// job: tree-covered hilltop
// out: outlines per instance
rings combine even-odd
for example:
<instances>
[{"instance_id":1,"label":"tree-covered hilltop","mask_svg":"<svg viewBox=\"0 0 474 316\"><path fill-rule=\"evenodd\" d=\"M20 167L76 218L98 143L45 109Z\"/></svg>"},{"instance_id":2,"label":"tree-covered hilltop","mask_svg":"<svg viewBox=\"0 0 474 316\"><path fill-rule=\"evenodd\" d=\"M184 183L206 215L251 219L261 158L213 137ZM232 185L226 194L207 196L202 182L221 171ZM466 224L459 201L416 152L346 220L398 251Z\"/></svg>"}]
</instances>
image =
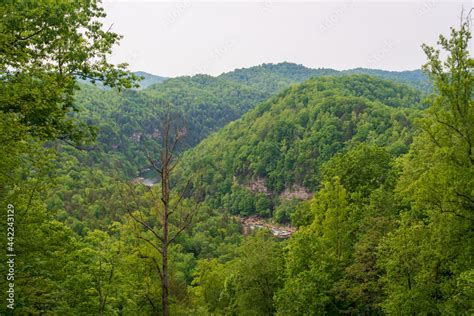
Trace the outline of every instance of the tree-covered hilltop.
<instances>
[{"instance_id":1,"label":"tree-covered hilltop","mask_svg":"<svg viewBox=\"0 0 474 316\"><path fill-rule=\"evenodd\" d=\"M356 74L365 74L390 80L400 83L404 83L426 93L432 91L432 86L427 77L421 70L405 71L389 71L374 69L357 68L353 69L340 71L328 68L323 68L313 69L298 64L286 62L275 64L270 63L248 68L237 69L233 71L225 73L219 76L224 79L258 87L262 91L266 91L270 93L275 93L287 87L292 84L299 83L314 77L329 76L342 76Z\"/></svg>"},{"instance_id":2,"label":"tree-covered hilltop","mask_svg":"<svg viewBox=\"0 0 474 316\"><path fill-rule=\"evenodd\" d=\"M233 71L222 74L218 77L228 80L258 87L261 91L265 91L271 93L276 93L286 88L292 84L300 83L308 79L313 77L337 75L338 71L331 69L313 69L293 63L283 62L284 63L272 64L270 63L252 67L237 69Z\"/></svg>"},{"instance_id":3,"label":"tree-covered hilltop","mask_svg":"<svg viewBox=\"0 0 474 316\"><path fill-rule=\"evenodd\" d=\"M280 198L284 200L294 197L305 198L319 186L321 165L337 153L363 142L386 147L391 154L398 155L405 153L411 143L412 121L421 107L420 94L409 87L373 77L359 75L355 76L313 78L299 85L295 85L267 101L262 103L239 119L208 138L183 156L182 173L195 176L195 193L212 201L212 205L235 214L246 215L257 214L267 216L272 214Z\"/></svg>"},{"instance_id":4,"label":"tree-covered hilltop","mask_svg":"<svg viewBox=\"0 0 474 316\"><path fill-rule=\"evenodd\" d=\"M375 76L381 78L394 81L400 83L406 84L421 91L425 93L429 93L433 91L433 85L430 81L428 77L421 69L408 71L389 71L376 69L358 68L353 69L341 71L342 74L366 74L371 76Z\"/></svg>"}]
</instances>

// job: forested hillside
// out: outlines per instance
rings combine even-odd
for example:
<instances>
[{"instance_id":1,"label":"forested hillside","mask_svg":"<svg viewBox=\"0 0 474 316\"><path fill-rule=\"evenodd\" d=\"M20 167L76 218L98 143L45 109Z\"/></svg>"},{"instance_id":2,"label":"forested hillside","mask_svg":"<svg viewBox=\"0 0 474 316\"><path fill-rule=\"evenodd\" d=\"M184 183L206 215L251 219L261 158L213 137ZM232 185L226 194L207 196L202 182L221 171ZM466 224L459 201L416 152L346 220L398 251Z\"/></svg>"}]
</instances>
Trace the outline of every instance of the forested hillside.
<instances>
[{"instance_id":1,"label":"forested hillside","mask_svg":"<svg viewBox=\"0 0 474 316\"><path fill-rule=\"evenodd\" d=\"M113 65L107 58L121 37L99 23L106 13L97 2L46 1L42 2L17 1L0 3L0 151L0 188L2 244L7 254L0 265L2 300L0 315L433 315L470 315L474 313L474 91L474 64L470 54L470 16L447 37L439 36L440 50L422 45L427 59L423 73L357 69L341 72L329 69L310 69L290 63L265 64L216 76L201 75L165 79L127 71L127 64ZM152 185L137 178L145 168L156 182ZM139 75L148 77L140 90Z\"/></svg>"},{"instance_id":2,"label":"forested hillside","mask_svg":"<svg viewBox=\"0 0 474 316\"><path fill-rule=\"evenodd\" d=\"M187 135L186 143L188 147L192 147L209 134L229 122L238 118L245 112L270 95L258 91L254 88L208 76L201 75L192 77L182 77L168 80L139 91L128 90L121 92L114 90L103 90L90 85L81 85L80 89L76 94L76 103L80 119L87 122L97 129L97 142L91 156L98 155L105 153L118 154L123 163L128 165L126 175L131 176L136 175L138 171L146 167L147 163L144 153L144 148L157 139L163 116L167 108L171 106L174 111L181 112L186 123Z\"/></svg>"},{"instance_id":3,"label":"forested hillside","mask_svg":"<svg viewBox=\"0 0 474 316\"><path fill-rule=\"evenodd\" d=\"M421 98L419 93L405 86L388 81L360 75L344 77L324 77L310 80L290 88L261 104L238 120L230 124L204 141L184 156L182 173L188 177L192 175L199 184L195 184L196 194L211 201L212 206L233 214L270 216L280 204L293 198L307 199L319 186L321 175L321 166L336 154L363 143L384 147L388 153L397 156L406 152L411 142L413 120L420 112ZM290 214L276 213L278 217L288 218Z\"/></svg>"},{"instance_id":4,"label":"forested hillside","mask_svg":"<svg viewBox=\"0 0 474 316\"><path fill-rule=\"evenodd\" d=\"M291 84L300 83L310 78L324 76L341 76L355 74L366 74L398 82L407 84L423 92L427 92L431 91L432 87L427 77L421 70L405 71L387 71L375 69L369 69L359 68L340 71L328 68L311 69L302 65L286 62L276 64L264 64L254 67L239 69L220 75L221 78L237 82L256 86L262 91L266 91L270 93L275 93L287 87Z\"/></svg>"},{"instance_id":5,"label":"forested hillside","mask_svg":"<svg viewBox=\"0 0 474 316\"><path fill-rule=\"evenodd\" d=\"M75 102L82 120L87 122L96 128L98 134L95 149L91 154L96 161L109 161L113 158L95 156L109 153L123 161L127 176L134 176L141 170L146 168L147 162L144 156L144 147L155 139L165 110L170 105L182 114L187 123L188 135L186 140L188 148L194 146L212 132L235 120L264 100L280 92L293 84L302 82L310 78L329 75L340 76L356 73L365 73L408 84L415 88L420 88L426 91L430 86L425 76L418 71L408 72L390 72L378 70L358 69L342 72L329 69L312 69L291 63L265 64L260 66L237 70L215 77L204 75L167 79L138 72L136 74L145 78L141 83L141 91L127 91L105 90L85 83L77 93Z\"/></svg>"}]
</instances>

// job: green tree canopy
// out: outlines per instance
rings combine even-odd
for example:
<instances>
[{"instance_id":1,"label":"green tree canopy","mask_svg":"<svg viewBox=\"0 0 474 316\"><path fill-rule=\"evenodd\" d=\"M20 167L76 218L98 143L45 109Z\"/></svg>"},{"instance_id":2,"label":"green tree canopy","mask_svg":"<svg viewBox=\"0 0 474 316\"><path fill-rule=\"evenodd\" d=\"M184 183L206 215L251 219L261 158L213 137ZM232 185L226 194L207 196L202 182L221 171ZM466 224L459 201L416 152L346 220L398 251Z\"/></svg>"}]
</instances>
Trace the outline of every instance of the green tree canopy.
<instances>
[{"instance_id":1,"label":"green tree canopy","mask_svg":"<svg viewBox=\"0 0 474 316\"><path fill-rule=\"evenodd\" d=\"M433 81L437 92L431 98L432 106L427 110L423 118L418 121L422 131L415 138L409 153L401 160L402 172L398 185L399 196L410 206L402 215L399 228L388 237L380 248L380 264L386 271L386 288L387 298L383 305L386 312L391 313L403 312L408 313L457 314L461 311L472 313L474 306L473 287L474 233L474 157L473 152L474 128L474 109L473 94L474 80L473 69L474 63L469 53L470 25L468 16L459 29L452 28L450 39L440 35L438 43L449 57L444 61L440 59L440 51L424 45L423 48L429 60L424 67Z\"/></svg>"},{"instance_id":2,"label":"green tree canopy","mask_svg":"<svg viewBox=\"0 0 474 316\"><path fill-rule=\"evenodd\" d=\"M117 44L121 36L104 27L101 20L106 14L98 1L92 0L69 1L65 0L56 1L50 0L32 1L23 0L19 1L1 1L0 10L0 111L7 113L15 113L17 120L27 127L29 133L41 139L68 139L77 141L89 131L65 115L73 109L73 98L77 78L102 81L106 85L114 87L131 87L136 76L128 74L125 64L114 65L108 62L108 56L111 52L113 45Z\"/></svg>"}]
</instances>

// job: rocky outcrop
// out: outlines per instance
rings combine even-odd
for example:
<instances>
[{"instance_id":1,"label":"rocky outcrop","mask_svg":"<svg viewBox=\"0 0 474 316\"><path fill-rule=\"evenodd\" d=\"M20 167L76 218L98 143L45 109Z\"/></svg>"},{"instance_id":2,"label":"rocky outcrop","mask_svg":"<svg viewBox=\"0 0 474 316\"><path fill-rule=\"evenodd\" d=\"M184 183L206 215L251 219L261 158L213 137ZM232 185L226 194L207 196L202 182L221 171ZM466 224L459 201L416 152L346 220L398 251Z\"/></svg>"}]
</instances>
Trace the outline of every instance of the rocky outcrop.
<instances>
[{"instance_id":1,"label":"rocky outcrop","mask_svg":"<svg viewBox=\"0 0 474 316\"><path fill-rule=\"evenodd\" d=\"M246 188L254 193L262 193L268 196L272 195L271 191L268 189L265 183L265 179L260 177L257 177L255 180L246 184L242 185L245 189Z\"/></svg>"},{"instance_id":2,"label":"rocky outcrop","mask_svg":"<svg viewBox=\"0 0 474 316\"><path fill-rule=\"evenodd\" d=\"M154 178L150 179L142 177L137 177L135 178L134 178L130 181L134 184L142 184L146 186L151 187L155 185L158 181L158 179Z\"/></svg>"},{"instance_id":3,"label":"rocky outcrop","mask_svg":"<svg viewBox=\"0 0 474 316\"><path fill-rule=\"evenodd\" d=\"M244 235L250 234L252 230L259 229L266 229L270 230L273 235L277 238L288 238L296 231L295 227L288 226L284 226L276 225L258 217L254 216L248 217L236 217L237 220L242 223L243 227L243 231Z\"/></svg>"},{"instance_id":4,"label":"rocky outcrop","mask_svg":"<svg viewBox=\"0 0 474 316\"><path fill-rule=\"evenodd\" d=\"M130 139L136 142L139 142L141 139L143 135L143 133L139 132L134 132L130 137Z\"/></svg>"},{"instance_id":5,"label":"rocky outcrop","mask_svg":"<svg viewBox=\"0 0 474 316\"><path fill-rule=\"evenodd\" d=\"M307 200L311 198L313 194L303 187L295 184L290 187L285 189L280 195L280 199L283 200L293 200L291 199Z\"/></svg>"},{"instance_id":6,"label":"rocky outcrop","mask_svg":"<svg viewBox=\"0 0 474 316\"><path fill-rule=\"evenodd\" d=\"M294 184L289 187L285 188L285 190L279 194L279 198L282 200L293 200L291 199L308 200L314 195L304 187L300 185ZM266 195L266 196L270 196L274 195L274 192L270 191L266 185L265 178L258 177L253 181L249 182L246 184L241 184L241 186L255 193L262 193ZM236 177L234 175L234 181L236 181Z\"/></svg>"}]
</instances>

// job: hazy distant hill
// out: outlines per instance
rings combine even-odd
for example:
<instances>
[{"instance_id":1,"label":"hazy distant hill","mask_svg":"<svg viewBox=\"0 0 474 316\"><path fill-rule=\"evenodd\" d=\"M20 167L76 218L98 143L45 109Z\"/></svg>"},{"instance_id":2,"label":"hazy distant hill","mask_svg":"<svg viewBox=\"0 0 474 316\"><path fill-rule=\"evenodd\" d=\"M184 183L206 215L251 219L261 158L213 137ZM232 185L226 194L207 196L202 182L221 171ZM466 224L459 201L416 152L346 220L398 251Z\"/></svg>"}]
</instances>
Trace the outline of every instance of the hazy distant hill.
<instances>
[{"instance_id":1,"label":"hazy distant hill","mask_svg":"<svg viewBox=\"0 0 474 316\"><path fill-rule=\"evenodd\" d=\"M424 92L430 91L431 87L427 77L421 70L405 71L389 71L374 69L359 68L341 71L325 68L312 69L295 63L284 62L276 64L269 63L247 68L237 69L233 71L225 73L219 76L220 78L254 86L268 93L274 93L294 83L300 83L312 77L349 75L354 74L365 74L391 80L397 82L407 84Z\"/></svg>"},{"instance_id":2,"label":"hazy distant hill","mask_svg":"<svg viewBox=\"0 0 474 316\"><path fill-rule=\"evenodd\" d=\"M359 68L340 71L328 68L320 68L314 69L306 67L302 65L288 62L283 62L278 64L268 63L252 67L236 69L213 78L234 82L245 85L251 86L266 94L274 94L286 88L292 84L300 83L306 80L314 77L329 76L339 76L357 74L365 74L382 78L409 85L425 93L432 91L432 86L427 77L421 70L399 71L390 71L377 69ZM162 83L170 78L155 75L142 71L138 71L134 73L145 78L140 83L140 87L136 90L143 90L155 84ZM174 77L173 79L184 78L194 78L194 76ZM79 82L84 83L90 82L87 80L79 80ZM213 76L199 74L198 76ZM100 82L97 86L101 87Z\"/></svg>"},{"instance_id":3,"label":"hazy distant hill","mask_svg":"<svg viewBox=\"0 0 474 316\"><path fill-rule=\"evenodd\" d=\"M292 63L284 62L285 63L273 64L270 63L248 68L237 69L233 71L225 73L219 76L220 78L254 86L261 90L272 94L285 88L292 84L300 83L312 77L338 75L338 71L331 69L311 69L304 66Z\"/></svg>"},{"instance_id":4,"label":"hazy distant hill","mask_svg":"<svg viewBox=\"0 0 474 316\"><path fill-rule=\"evenodd\" d=\"M430 92L432 89L432 85L429 81L427 76L421 70L401 71L389 71L376 69L358 68L354 68L356 69L347 70L340 72L346 74L365 74L391 80L409 85L423 92Z\"/></svg>"},{"instance_id":5,"label":"hazy distant hill","mask_svg":"<svg viewBox=\"0 0 474 316\"><path fill-rule=\"evenodd\" d=\"M133 90L139 90L144 89L154 84L161 83L168 79L168 78L156 75L151 74L143 71L138 71L133 73L144 78L140 83L140 87L137 89L134 88ZM90 84L92 80L88 79L82 79L78 78L78 82L82 84ZM96 86L101 89L104 90L108 90L111 88L104 86L103 86L101 82L96 82Z\"/></svg>"},{"instance_id":6,"label":"hazy distant hill","mask_svg":"<svg viewBox=\"0 0 474 316\"><path fill-rule=\"evenodd\" d=\"M157 83L161 83L166 80L168 79L168 78L155 75L145 72L141 71L135 72L136 75L144 77L144 78L140 83L140 88L138 89L143 89L148 87L152 85Z\"/></svg>"}]
</instances>

